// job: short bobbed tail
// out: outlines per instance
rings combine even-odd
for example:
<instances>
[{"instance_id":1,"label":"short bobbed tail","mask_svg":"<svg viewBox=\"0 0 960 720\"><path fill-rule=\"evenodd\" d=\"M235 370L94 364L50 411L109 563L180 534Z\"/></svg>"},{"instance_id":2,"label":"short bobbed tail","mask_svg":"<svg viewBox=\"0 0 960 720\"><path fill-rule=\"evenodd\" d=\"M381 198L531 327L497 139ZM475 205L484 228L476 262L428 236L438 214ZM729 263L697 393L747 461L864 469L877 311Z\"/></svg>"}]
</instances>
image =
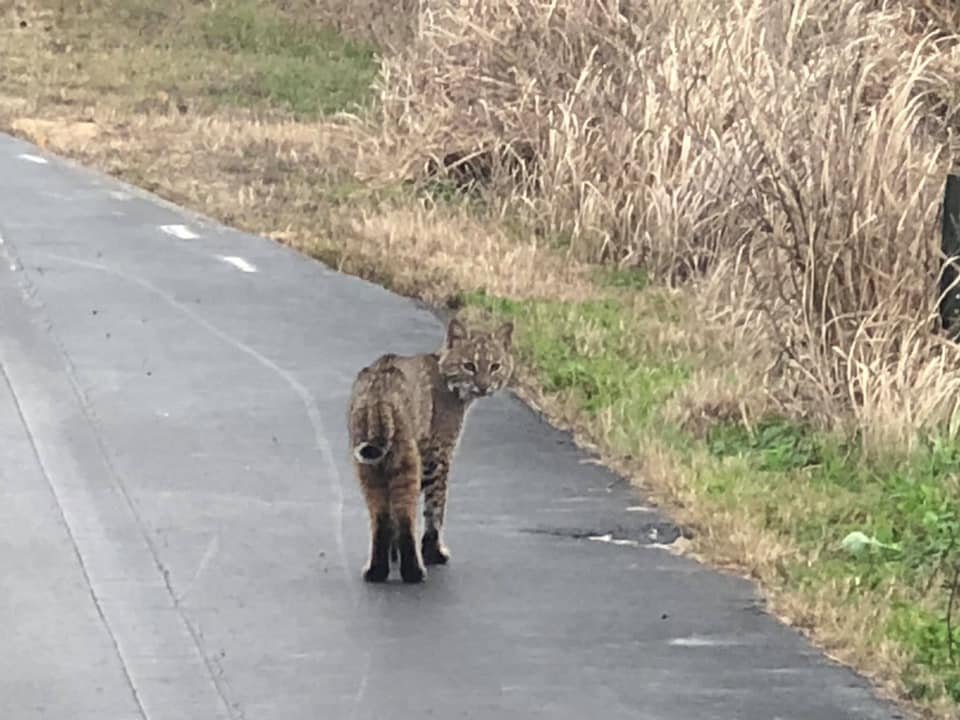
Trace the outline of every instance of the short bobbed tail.
<instances>
[{"instance_id":1,"label":"short bobbed tail","mask_svg":"<svg viewBox=\"0 0 960 720\"><path fill-rule=\"evenodd\" d=\"M403 376L399 370L390 367L379 369L374 366L360 372L354 385L349 414L350 439L353 459L358 465L375 466L383 464L390 455L397 428L397 411L395 399L400 393Z\"/></svg>"},{"instance_id":2,"label":"short bobbed tail","mask_svg":"<svg viewBox=\"0 0 960 720\"><path fill-rule=\"evenodd\" d=\"M376 443L368 442L360 442L353 449L353 457L359 463L365 465L378 465L383 461L387 454L387 448Z\"/></svg>"}]
</instances>

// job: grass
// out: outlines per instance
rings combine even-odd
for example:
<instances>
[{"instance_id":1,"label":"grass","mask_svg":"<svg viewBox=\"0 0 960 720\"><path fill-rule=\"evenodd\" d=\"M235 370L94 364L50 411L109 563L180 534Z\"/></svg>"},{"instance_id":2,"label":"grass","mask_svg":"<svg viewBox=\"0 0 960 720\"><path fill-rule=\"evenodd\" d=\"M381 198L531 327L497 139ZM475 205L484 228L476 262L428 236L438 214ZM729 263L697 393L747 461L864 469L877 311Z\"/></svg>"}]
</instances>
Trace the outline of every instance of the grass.
<instances>
[{"instance_id":1,"label":"grass","mask_svg":"<svg viewBox=\"0 0 960 720\"><path fill-rule=\"evenodd\" d=\"M479 290L462 297L468 307L479 308L493 315L514 320L518 328L518 346L523 360L535 370L538 383L545 393L566 395L566 401L593 416L609 415L608 422L629 433L644 430L654 408L688 377L689 369L682 360L637 343L632 335L635 326L630 322L631 307L616 297L576 302L563 302L538 300L522 302L496 297Z\"/></svg>"},{"instance_id":2,"label":"grass","mask_svg":"<svg viewBox=\"0 0 960 720\"><path fill-rule=\"evenodd\" d=\"M853 423L872 447L911 446L916 430L956 432L960 356L932 333L941 257L931 241L960 112L955 80L960 74L960 41L947 14L920 0L875 4L827 0L727 3L716 0L687 0L668 7L568 0L561 7L551 3L480 4L425 11L409 52L386 57L381 99L382 147L398 158L397 171L408 172L430 154L477 150L522 140L535 146L537 183L518 183L505 171L493 181L494 216L514 214L526 217L528 233L552 241L580 260L616 267L641 267L650 278L702 294L704 315L723 314L731 327L753 326L747 354L777 357L777 371L763 378L769 392L796 417L810 418L827 427ZM512 29L514 42L503 41L504 28Z\"/></svg>"},{"instance_id":3,"label":"grass","mask_svg":"<svg viewBox=\"0 0 960 720\"><path fill-rule=\"evenodd\" d=\"M420 17L410 0L83 2L25 0L0 7L0 126L237 226L285 242L334 266L433 303L514 320L521 362L517 390L697 533L687 552L756 579L778 614L925 716L960 717L951 592L959 557L954 546L960 453L955 420L960 361L928 329L936 265L930 248L945 156L941 133L956 109L957 46L942 8L897 4L881 7L813 0L778 26L774 6L683 1L654 20L601 11L603 3L536 3L474 4ZM538 152L538 191L495 174L492 183L465 196L443 178L425 187L417 170L427 155L489 146L518 137L529 139ZM842 544L853 530L879 541L855 552ZM504 26L518 31L514 43L499 42ZM932 21L948 28L931 41Z\"/></svg>"},{"instance_id":4,"label":"grass","mask_svg":"<svg viewBox=\"0 0 960 720\"><path fill-rule=\"evenodd\" d=\"M866 462L856 447L838 447L786 423L776 423L752 433L730 433L724 441L710 443L710 453L724 455L735 449L750 472L720 477L711 489L717 497L735 498L749 507L751 516L762 519L763 530L789 540L797 556L783 564L781 581L788 590L862 613L857 622L868 620L869 636L875 644L896 644L904 655L903 679L908 696L917 699L944 699L960 703L960 670L954 657L957 639L950 636L949 606L956 582L952 575L959 558L954 547L958 529L956 511L960 491L954 479L960 467L960 447L954 444L933 444L894 464ZM841 547L844 536L858 530L878 539L884 546L855 555ZM825 588L833 595L824 599Z\"/></svg>"},{"instance_id":5,"label":"grass","mask_svg":"<svg viewBox=\"0 0 960 720\"><path fill-rule=\"evenodd\" d=\"M377 72L376 57L371 47L346 40L332 30L270 14L252 2L246 2L235 6L227 4L204 16L195 33L205 49L238 60L252 69L250 76L237 87L222 93L221 97L235 105L248 108L253 97L268 106L287 109L296 117L308 117L361 107L370 97L369 89Z\"/></svg>"},{"instance_id":6,"label":"grass","mask_svg":"<svg viewBox=\"0 0 960 720\"><path fill-rule=\"evenodd\" d=\"M134 112L208 113L222 106L277 112L300 119L362 108L374 98L369 88L379 69L378 59L371 45L345 39L330 29L283 14L268 3L246 0L205 5L187 2L152 3L141 0L119 0L107 3L88 3L71 10L63 3L31 3L18 24L3 31L9 40L33 53L11 53L9 69L4 76L4 90L36 102L99 107L106 105ZM46 81L38 86L30 80L42 70Z\"/></svg>"}]
</instances>

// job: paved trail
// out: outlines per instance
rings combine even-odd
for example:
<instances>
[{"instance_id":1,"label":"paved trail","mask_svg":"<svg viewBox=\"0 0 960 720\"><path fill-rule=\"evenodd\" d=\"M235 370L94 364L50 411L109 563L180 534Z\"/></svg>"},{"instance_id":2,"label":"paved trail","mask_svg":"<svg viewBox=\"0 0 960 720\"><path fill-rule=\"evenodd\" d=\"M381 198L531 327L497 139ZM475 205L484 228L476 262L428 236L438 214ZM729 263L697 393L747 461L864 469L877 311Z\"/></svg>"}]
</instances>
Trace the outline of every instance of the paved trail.
<instances>
[{"instance_id":1,"label":"paved trail","mask_svg":"<svg viewBox=\"0 0 960 720\"><path fill-rule=\"evenodd\" d=\"M480 403L469 418L453 478L449 526L452 565L433 569L424 586L366 586L359 580L368 542L364 510L349 465L343 417L353 373L383 351L412 352L436 346L444 328L432 314L375 286L331 271L273 243L216 225L0 134L0 634L0 716L5 720L418 720L425 718L596 720L888 720L899 716L853 674L829 663L797 635L763 613L748 583L706 570L651 544L651 535L670 543L677 530L641 507L625 485L584 458L569 441L508 395ZM609 534L638 542L626 546L588 538Z\"/></svg>"}]
</instances>

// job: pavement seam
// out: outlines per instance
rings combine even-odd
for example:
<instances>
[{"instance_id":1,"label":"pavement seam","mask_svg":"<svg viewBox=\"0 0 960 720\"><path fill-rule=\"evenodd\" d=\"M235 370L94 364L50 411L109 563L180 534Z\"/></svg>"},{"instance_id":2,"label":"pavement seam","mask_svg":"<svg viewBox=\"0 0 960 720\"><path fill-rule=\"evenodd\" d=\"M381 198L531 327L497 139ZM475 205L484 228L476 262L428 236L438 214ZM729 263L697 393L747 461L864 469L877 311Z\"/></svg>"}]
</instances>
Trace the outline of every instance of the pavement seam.
<instances>
[{"instance_id":1,"label":"pavement seam","mask_svg":"<svg viewBox=\"0 0 960 720\"><path fill-rule=\"evenodd\" d=\"M165 567L127 488L117 472L106 449L100 427L93 414L90 404L78 382L74 366L50 322L45 322L44 328L61 361L64 374L96 442L96 449L110 477L112 483L119 493L145 544L180 620L190 636L195 649L202 661L212 685L230 720L243 720L242 716L237 717L215 670L211 659L205 650L199 632L187 617L172 587L169 570ZM113 643L144 720L150 720L135 688L135 683L120 649L118 640L95 593L73 532L68 523L53 482L43 464L33 436L29 429L18 397L13 389L12 382L4 369L0 368L10 389L40 466L58 504L58 510L68 530L75 551L83 569L85 579ZM26 296L33 299L39 312L43 310L44 305L27 273L23 271L20 285ZM5 253L15 257L9 238L5 238Z\"/></svg>"},{"instance_id":2,"label":"pavement seam","mask_svg":"<svg viewBox=\"0 0 960 720\"><path fill-rule=\"evenodd\" d=\"M77 542L74 532L66 518L59 495L40 454L35 438L27 422L20 399L4 366L0 363L0 372L13 400L20 421L30 445L32 454L35 459L50 492L56 504L58 517L68 536L76 559L98 616L109 638L121 666L127 684L137 707L139 715L144 720L150 720L132 678L128 665L122 653L116 636L103 610L102 605L93 587L92 581Z\"/></svg>"}]
</instances>

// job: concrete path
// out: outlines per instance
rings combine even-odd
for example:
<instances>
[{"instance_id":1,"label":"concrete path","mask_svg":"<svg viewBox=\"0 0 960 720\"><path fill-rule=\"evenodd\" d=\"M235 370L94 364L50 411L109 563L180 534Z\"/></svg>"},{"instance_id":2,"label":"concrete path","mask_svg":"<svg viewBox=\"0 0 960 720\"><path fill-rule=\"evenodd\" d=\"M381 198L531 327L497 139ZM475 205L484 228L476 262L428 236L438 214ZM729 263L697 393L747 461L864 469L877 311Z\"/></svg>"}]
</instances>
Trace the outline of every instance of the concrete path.
<instances>
[{"instance_id":1,"label":"concrete path","mask_svg":"<svg viewBox=\"0 0 960 720\"><path fill-rule=\"evenodd\" d=\"M344 420L350 383L357 369L384 351L412 352L437 346L444 328L431 313L378 287L337 273L263 239L231 231L0 134L0 635L0 717L4 720L411 720L425 718L596 720L886 720L900 716L852 673L829 663L799 636L764 614L749 584L702 568L655 545L675 540L677 530L643 508L623 483L586 459L567 439L507 394L479 404L469 419L453 477L448 538L454 559L420 586L367 586L359 580L368 545L365 513L348 462ZM635 545L589 539L607 534Z\"/></svg>"}]
</instances>

